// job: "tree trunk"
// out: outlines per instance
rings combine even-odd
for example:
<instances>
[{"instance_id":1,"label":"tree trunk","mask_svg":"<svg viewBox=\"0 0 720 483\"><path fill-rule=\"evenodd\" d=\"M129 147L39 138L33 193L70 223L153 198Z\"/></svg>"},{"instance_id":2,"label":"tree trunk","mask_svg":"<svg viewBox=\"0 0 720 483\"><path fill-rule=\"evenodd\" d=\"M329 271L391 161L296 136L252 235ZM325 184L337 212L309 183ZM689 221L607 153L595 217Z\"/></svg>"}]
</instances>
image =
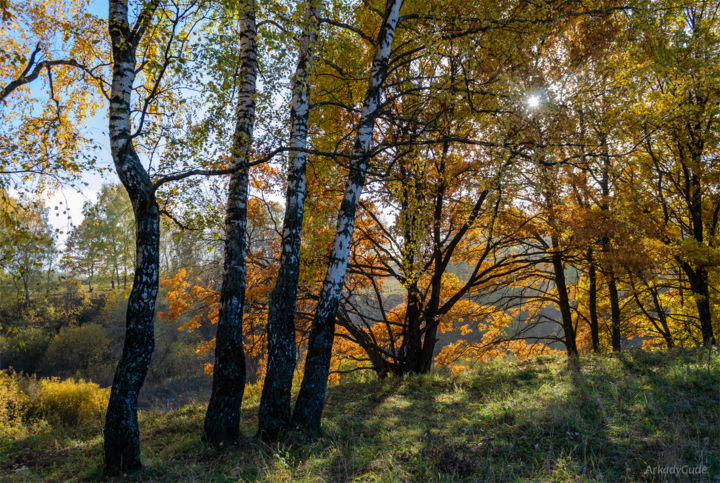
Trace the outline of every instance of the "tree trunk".
<instances>
[{"instance_id":1,"label":"tree trunk","mask_svg":"<svg viewBox=\"0 0 720 483\"><path fill-rule=\"evenodd\" d=\"M291 106L291 129L289 146L298 150L290 152L286 205L282 234L280 263L277 280L269 304L267 331L268 337L268 364L260 403L258 433L263 439L274 440L283 431L289 428L291 423L291 390L296 361L295 320L296 302L300 270L301 236L306 188L306 174L307 154L302 150L306 149L310 86L309 77L312 64L313 51L318 35L318 12L320 5L317 0L308 0L304 30L293 83L293 96Z\"/></svg>"},{"instance_id":2,"label":"tree trunk","mask_svg":"<svg viewBox=\"0 0 720 483\"><path fill-rule=\"evenodd\" d=\"M558 306L561 313L562 324L566 349L569 356L579 355L576 343L576 337L572 319L568 293L564 271L564 266L562 260L562 254L559 248L559 242L556 236L552 236L552 261L556 286L558 293Z\"/></svg>"},{"instance_id":3,"label":"tree trunk","mask_svg":"<svg viewBox=\"0 0 720 483\"><path fill-rule=\"evenodd\" d=\"M203 441L214 446L220 446L237 441L240 434L239 426L240 412L246 377L242 324L245 292L246 262L246 240L249 152L252 141L255 117L255 97L257 69L255 6L254 0L244 0L240 5L240 80L234 137L231 154L236 171L232 174L229 186L225 227L225 249L224 272L217 330L212 392L204 422Z\"/></svg>"},{"instance_id":4,"label":"tree trunk","mask_svg":"<svg viewBox=\"0 0 720 483\"><path fill-rule=\"evenodd\" d=\"M422 322L421 299L417 283L413 282L406 290L407 304L405 319L404 335L401 347L401 354L403 359L404 373L417 372L421 359L422 345L421 320Z\"/></svg>"},{"instance_id":5,"label":"tree trunk","mask_svg":"<svg viewBox=\"0 0 720 483\"><path fill-rule=\"evenodd\" d=\"M611 329L612 351L617 352L621 350L621 333L620 329L621 319L621 314L619 304L619 297L613 269L609 269L608 272L608 287L611 306L611 319L612 325Z\"/></svg>"},{"instance_id":6,"label":"tree trunk","mask_svg":"<svg viewBox=\"0 0 720 483\"><path fill-rule=\"evenodd\" d=\"M587 254L587 258L589 266L588 274L589 280L589 303L590 327L593 351L598 354L599 350L599 324L597 312L597 279L595 263L592 248L589 248Z\"/></svg>"},{"instance_id":7,"label":"tree trunk","mask_svg":"<svg viewBox=\"0 0 720 483\"><path fill-rule=\"evenodd\" d=\"M26 268L22 275L23 287L24 298L25 304L26 306L30 304L30 300L29 279L29 270Z\"/></svg>"},{"instance_id":8,"label":"tree trunk","mask_svg":"<svg viewBox=\"0 0 720 483\"><path fill-rule=\"evenodd\" d=\"M428 373L432 367L434 355L434 349L437 342L437 317L432 317L432 322L428 325L426 327L425 335L419 363L416 370L417 373Z\"/></svg>"},{"instance_id":9,"label":"tree trunk","mask_svg":"<svg viewBox=\"0 0 720 483\"><path fill-rule=\"evenodd\" d=\"M706 270L702 266L694 269L687 264L682 264L687 276L695 299L704 347L710 347L717 344L714 334L712 324L712 319L709 296L708 275Z\"/></svg>"},{"instance_id":10,"label":"tree trunk","mask_svg":"<svg viewBox=\"0 0 720 483\"><path fill-rule=\"evenodd\" d=\"M358 203L365 180L374 128L374 124L378 114L382 85L385 79L388 61L390 56L394 34L403 0L388 0L382 26L376 41L376 50L372 65L370 77L362 108L349 176L338 216L336 232L327 272L324 280L311 330L305 365L305 372L293 415L293 424L312 434L317 434L320 430L320 422L325 398L337 311L347 266Z\"/></svg>"},{"instance_id":11,"label":"tree trunk","mask_svg":"<svg viewBox=\"0 0 720 483\"><path fill-rule=\"evenodd\" d=\"M402 185L399 220L403 227L403 242L402 265L405 276L403 284L406 288L406 307L399 358L400 373L405 374L417 372L421 361L422 341L423 302L418 285L418 276L415 272L415 255L418 245L416 233L417 215L411 197L413 197L415 202L419 202L419 190L410 188L414 185L413 176L406 168L401 160L399 166L402 179L406 181Z\"/></svg>"},{"instance_id":12,"label":"tree trunk","mask_svg":"<svg viewBox=\"0 0 720 483\"><path fill-rule=\"evenodd\" d=\"M653 287L651 290L651 296L653 301L653 305L658 316L662 329L661 334L665 341L666 345L668 349L672 349L674 347L674 343L671 332L668 325L666 315L661 305L656 289Z\"/></svg>"},{"instance_id":13,"label":"tree trunk","mask_svg":"<svg viewBox=\"0 0 720 483\"><path fill-rule=\"evenodd\" d=\"M135 54L140 35L136 29L131 30L128 24L128 4L119 0L110 0L109 11L109 30L112 41L113 69L111 92L109 128L112 157L119 177L131 200L135 217L136 233L135 273L126 313L126 331L122 355L116 370L105 420L104 437L105 472L110 476L139 469L141 465L139 433L137 418L137 397L146 376L154 346L154 331L153 322L159 275L159 212L150 178L141 163L132 143L130 111L131 93L135 77L136 59ZM150 2L143 7L142 15L152 16L157 6L157 2Z\"/></svg>"},{"instance_id":14,"label":"tree trunk","mask_svg":"<svg viewBox=\"0 0 720 483\"><path fill-rule=\"evenodd\" d=\"M430 282L430 296L425 313L425 332L420 362L416 369L417 373L425 373L430 371L432 364L436 339L442 284L442 276L447 266L447 261L443 261L443 253L441 229L443 218L443 205L446 191L445 172L446 164L445 162L449 147L448 143L444 143L439 170L441 178L433 209L433 275ZM448 247L447 260L452 253L452 241Z\"/></svg>"},{"instance_id":15,"label":"tree trunk","mask_svg":"<svg viewBox=\"0 0 720 483\"><path fill-rule=\"evenodd\" d=\"M605 271L608 283L609 296L611 305L611 338L612 350L616 352L621 350L620 314L619 299L616 282L614 269L611 265ZM608 144L607 139L603 136L601 143L603 155L602 176L601 180L602 200L600 207L602 211L609 213L610 207L610 174L611 164ZM610 240L610 236L604 236L601 241L602 251L606 259L609 259ZM612 261L606 262L612 264Z\"/></svg>"},{"instance_id":16,"label":"tree trunk","mask_svg":"<svg viewBox=\"0 0 720 483\"><path fill-rule=\"evenodd\" d=\"M154 199L150 197L138 202L135 209L137 241L136 246L137 260L133 285L128 301L126 317L126 332L122 356L115 372L109 405L107 411L104 436L105 464L107 473L113 475L138 469L141 465L140 456L139 430L137 420L137 399L148 369L154 346L154 335L153 320L158 284L159 262L159 211Z\"/></svg>"},{"instance_id":17,"label":"tree trunk","mask_svg":"<svg viewBox=\"0 0 720 483\"><path fill-rule=\"evenodd\" d=\"M687 267L685 270L690 282L691 289L694 294L701 330L703 345L709 347L717 345L712 324L712 314L710 306L708 275L707 268L696 263L695 267ZM693 238L700 246L707 247L704 238L702 187L697 175L693 172L689 177L687 198L689 215L691 223ZM703 162L701 158L702 146L697 146L695 150L691 147L693 166L699 166Z\"/></svg>"},{"instance_id":18,"label":"tree trunk","mask_svg":"<svg viewBox=\"0 0 720 483\"><path fill-rule=\"evenodd\" d=\"M94 268L95 264L94 259L93 260L90 267L90 271L88 279L88 289L89 293L93 294L93 288Z\"/></svg>"}]
</instances>

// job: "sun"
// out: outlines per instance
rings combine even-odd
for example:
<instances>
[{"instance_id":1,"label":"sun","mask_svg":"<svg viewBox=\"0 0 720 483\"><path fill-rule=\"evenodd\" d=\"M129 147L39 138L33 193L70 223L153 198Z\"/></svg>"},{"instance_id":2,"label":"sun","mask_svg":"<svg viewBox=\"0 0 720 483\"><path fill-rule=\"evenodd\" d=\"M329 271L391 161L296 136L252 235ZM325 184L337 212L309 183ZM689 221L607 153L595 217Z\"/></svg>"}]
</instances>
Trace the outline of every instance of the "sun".
<instances>
[{"instance_id":1,"label":"sun","mask_svg":"<svg viewBox=\"0 0 720 483\"><path fill-rule=\"evenodd\" d=\"M533 95L528 98L526 102L529 108L531 109L535 109L539 107L541 103L540 97L537 95Z\"/></svg>"}]
</instances>

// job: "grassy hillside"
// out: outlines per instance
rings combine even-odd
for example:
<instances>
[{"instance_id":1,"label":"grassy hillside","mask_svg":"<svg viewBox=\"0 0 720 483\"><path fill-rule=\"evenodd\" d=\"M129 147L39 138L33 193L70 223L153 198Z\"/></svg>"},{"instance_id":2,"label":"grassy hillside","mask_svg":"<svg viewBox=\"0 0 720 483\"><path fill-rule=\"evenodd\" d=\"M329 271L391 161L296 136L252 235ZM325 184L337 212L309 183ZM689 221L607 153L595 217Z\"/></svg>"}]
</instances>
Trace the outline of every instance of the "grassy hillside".
<instances>
[{"instance_id":1,"label":"grassy hillside","mask_svg":"<svg viewBox=\"0 0 720 483\"><path fill-rule=\"evenodd\" d=\"M244 433L249 437L237 447L219 453L204 448L199 441L204 407L199 404L166 413L144 412L141 416L145 469L133 477L142 480L187 480L210 481L260 480L271 481L296 480L480 480L498 481L647 480L720 481L720 354L716 351L677 351L667 352L628 352L618 355L583 357L574 365L563 357L544 357L526 361L500 360L473 368L457 376L441 371L425 376L380 381L344 383L329 390L324 423L325 436L309 445L297 440L271 447L252 439L256 423L257 401L250 401L243 413ZM92 479L101 477L101 427L95 425L62 431L39 428L36 433L13 441L5 438L0 449L0 472L7 480ZM646 473L648 467L674 467L706 472L700 476L674 476Z\"/></svg>"}]
</instances>

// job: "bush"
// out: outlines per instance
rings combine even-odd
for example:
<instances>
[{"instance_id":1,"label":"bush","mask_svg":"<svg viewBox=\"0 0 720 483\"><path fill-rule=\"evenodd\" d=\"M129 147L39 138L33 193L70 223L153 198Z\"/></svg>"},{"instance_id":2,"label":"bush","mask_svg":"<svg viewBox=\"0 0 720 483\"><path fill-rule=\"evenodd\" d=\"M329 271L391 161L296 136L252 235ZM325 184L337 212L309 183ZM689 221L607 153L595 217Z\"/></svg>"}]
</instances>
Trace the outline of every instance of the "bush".
<instances>
[{"instance_id":1,"label":"bush","mask_svg":"<svg viewBox=\"0 0 720 483\"><path fill-rule=\"evenodd\" d=\"M27 401L27 397L22 391L18 383L18 377L16 373L8 371L0 371L0 435L8 435L14 433L22 428L22 420Z\"/></svg>"},{"instance_id":2,"label":"bush","mask_svg":"<svg viewBox=\"0 0 720 483\"><path fill-rule=\"evenodd\" d=\"M60 426L69 427L83 425L93 421L100 422L108 402L110 393L110 388L100 388L97 384L80 380L68 379L61 381L56 378L40 380L34 394L31 399L28 413L33 417L42 419L54 426Z\"/></svg>"},{"instance_id":3,"label":"bush","mask_svg":"<svg viewBox=\"0 0 720 483\"><path fill-rule=\"evenodd\" d=\"M94 375L96 367L102 364L109 351L110 341L104 328L97 324L88 324L81 326L63 328L53 339L48 348L42 363L43 373L48 374L66 376L75 375L79 372L84 376Z\"/></svg>"},{"instance_id":4,"label":"bush","mask_svg":"<svg viewBox=\"0 0 720 483\"><path fill-rule=\"evenodd\" d=\"M158 384L172 378L181 377L189 378L204 375L203 366L204 358L200 356L196 353L196 344L192 343L186 343L182 341L167 342L161 338L153 355L153 360L146 379L149 384Z\"/></svg>"},{"instance_id":5,"label":"bush","mask_svg":"<svg viewBox=\"0 0 720 483\"><path fill-rule=\"evenodd\" d=\"M0 349L1 359L0 363L3 368L12 367L16 370L29 373L35 372L41 361L51 340L53 335L52 331L37 327L26 327L22 328L16 327L10 332L0 338Z\"/></svg>"}]
</instances>

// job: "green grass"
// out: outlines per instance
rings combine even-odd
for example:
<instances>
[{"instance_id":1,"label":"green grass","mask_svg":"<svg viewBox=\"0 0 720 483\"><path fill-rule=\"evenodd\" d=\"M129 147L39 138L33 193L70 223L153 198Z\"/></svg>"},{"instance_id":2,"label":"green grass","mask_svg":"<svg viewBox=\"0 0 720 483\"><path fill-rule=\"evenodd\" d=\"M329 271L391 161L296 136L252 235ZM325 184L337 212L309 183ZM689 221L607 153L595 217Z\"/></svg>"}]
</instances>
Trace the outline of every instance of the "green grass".
<instances>
[{"instance_id":1,"label":"green grass","mask_svg":"<svg viewBox=\"0 0 720 483\"><path fill-rule=\"evenodd\" d=\"M720 481L720 353L701 350L665 352L630 351L617 355L587 356L572 364L565 357L542 357L526 361L504 360L478 365L458 376L441 370L422 377L392 378L380 381L344 383L329 389L324 419L324 436L312 443L293 437L281 444L267 446L252 437L256 429L257 401L248 402L242 416L243 432L248 436L235 447L219 452L205 448L199 441L203 415L202 404L190 405L172 412L141 412L144 470L130 477L143 481L226 481L249 480L280 481L424 481L428 480L543 481ZM100 425L59 432L44 428L25 438L0 442L0 472L6 480L64 480L101 478L101 430ZM645 474L647 467L673 467L704 465L706 473L702 476Z\"/></svg>"}]
</instances>

